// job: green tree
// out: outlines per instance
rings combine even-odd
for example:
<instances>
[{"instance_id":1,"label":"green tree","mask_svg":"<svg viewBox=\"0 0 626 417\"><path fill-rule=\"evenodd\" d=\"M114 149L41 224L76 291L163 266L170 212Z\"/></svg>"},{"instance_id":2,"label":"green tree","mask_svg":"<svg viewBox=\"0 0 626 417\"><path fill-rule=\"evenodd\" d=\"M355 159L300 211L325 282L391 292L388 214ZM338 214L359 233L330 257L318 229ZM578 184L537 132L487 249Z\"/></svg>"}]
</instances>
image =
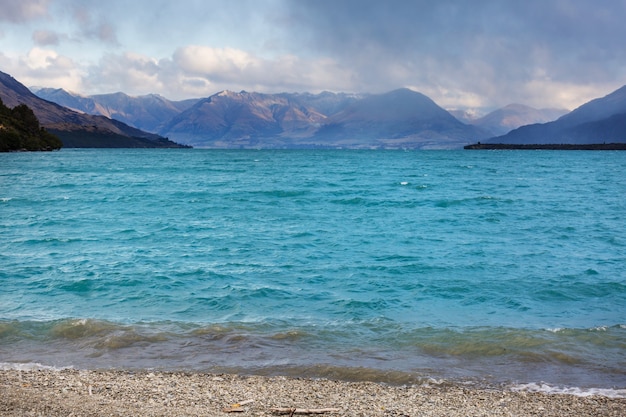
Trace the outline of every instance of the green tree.
<instances>
[{"instance_id":1,"label":"green tree","mask_svg":"<svg viewBox=\"0 0 626 417\"><path fill-rule=\"evenodd\" d=\"M4 151L27 150L31 151L42 150L55 150L62 147L62 142L58 137L48 132L40 125L39 121L33 111L26 104L21 104L12 109L8 108L0 98L0 151Z\"/></svg>"}]
</instances>

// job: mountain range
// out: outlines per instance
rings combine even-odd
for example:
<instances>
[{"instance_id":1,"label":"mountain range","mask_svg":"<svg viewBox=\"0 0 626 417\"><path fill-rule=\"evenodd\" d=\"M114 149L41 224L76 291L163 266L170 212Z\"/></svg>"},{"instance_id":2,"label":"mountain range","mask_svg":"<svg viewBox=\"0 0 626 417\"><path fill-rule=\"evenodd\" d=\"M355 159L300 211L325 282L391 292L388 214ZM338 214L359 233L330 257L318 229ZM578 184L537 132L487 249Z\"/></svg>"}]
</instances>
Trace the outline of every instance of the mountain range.
<instances>
[{"instance_id":1,"label":"mountain range","mask_svg":"<svg viewBox=\"0 0 626 417\"><path fill-rule=\"evenodd\" d=\"M302 93L265 94L261 93L223 91L206 98L172 101L157 95L132 97L123 93L107 94L85 97L58 89L34 89L39 98L8 75L0 73L0 96L8 106L23 103L31 106L46 128L62 137L65 146L79 146L72 140L86 134L99 135L101 140L113 134L139 140L176 145L164 137L186 145L209 148L371 148L442 149L459 148L478 141L485 143L581 143L626 142L626 86L604 97L592 101L569 113L556 109L537 110L517 104L507 106L478 119L461 121L423 94L407 89L399 89L384 94ZM106 146L127 146L114 141Z\"/></svg>"},{"instance_id":2,"label":"mountain range","mask_svg":"<svg viewBox=\"0 0 626 417\"><path fill-rule=\"evenodd\" d=\"M290 147L359 148L457 148L477 137L486 137L486 133L472 126L463 124L424 95L407 89L400 89L385 94L360 96L325 92L317 95L309 94L268 94L224 91L202 100L175 117L160 130L162 134L197 147L224 148L285 148Z\"/></svg>"},{"instance_id":3,"label":"mountain range","mask_svg":"<svg viewBox=\"0 0 626 417\"><path fill-rule=\"evenodd\" d=\"M322 93L318 95L306 94L270 94L224 91L207 98L200 100L191 107L173 118L159 131L180 141L197 147L222 148L241 148L269 147L273 148L307 146L313 144L307 141L324 122L327 117L324 113L328 111L337 111L356 99L344 94Z\"/></svg>"},{"instance_id":4,"label":"mountain range","mask_svg":"<svg viewBox=\"0 0 626 417\"><path fill-rule=\"evenodd\" d=\"M42 127L59 137L62 141L64 147L128 147L132 148L141 147L180 147L182 146L156 134L146 132L116 120L110 119L106 117L80 113L36 96L25 86L6 73L0 72L0 98L7 107L15 107L21 104L25 104L33 111Z\"/></svg>"},{"instance_id":5,"label":"mountain range","mask_svg":"<svg viewBox=\"0 0 626 417\"><path fill-rule=\"evenodd\" d=\"M63 89L43 88L30 88L39 97L78 112L94 115L99 115L122 122L139 129L154 133L158 132L165 121L170 119L195 104L199 99L192 99L180 101L171 101L159 95L155 94L133 97L120 92L116 93L87 96L71 93Z\"/></svg>"},{"instance_id":6,"label":"mountain range","mask_svg":"<svg viewBox=\"0 0 626 417\"><path fill-rule=\"evenodd\" d=\"M402 89L379 95L359 95L324 92L319 94L301 93L270 94L223 91L207 98L172 101L155 94L133 97L119 93L84 96L68 92L62 89L32 88L33 92L40 97L80 112L101 115L122 121L132 126L173 138L177 141L198 147L357 147L456 148L473 139L481 139L499 135L526 124L551 121L568 111L560 109L536 109L516 103L497 110L481 118L468 118L458 112L446 112L426 96L407 89ZM456 121L449 117L455 115Z\"/></svg>"}]
</instances>

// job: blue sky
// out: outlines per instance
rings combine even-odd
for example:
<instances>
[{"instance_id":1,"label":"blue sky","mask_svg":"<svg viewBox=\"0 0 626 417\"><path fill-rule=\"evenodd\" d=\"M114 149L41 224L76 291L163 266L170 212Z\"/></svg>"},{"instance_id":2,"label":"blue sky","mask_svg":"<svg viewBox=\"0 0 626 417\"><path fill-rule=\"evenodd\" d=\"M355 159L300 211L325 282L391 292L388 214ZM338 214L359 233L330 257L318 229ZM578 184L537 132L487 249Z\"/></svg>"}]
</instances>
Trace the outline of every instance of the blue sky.
<instances>
[{"instance_id":1,"label":"blue sky","mask_svg":"<svg viewBox=\"0 0 626 417\"><path fill-rule=\"evenodd\" d=\"M377 0L19 0L0 0L0 68L28 86L63 88L86 95L122 91L132 95L155 93L174 99L208 96L225 89L267 92L385 92L403 86L422 92L447 109L491 109L512 103L572 109L593 98L603 96L626 84L626 0Z\"/></svg>"}]
</instances>

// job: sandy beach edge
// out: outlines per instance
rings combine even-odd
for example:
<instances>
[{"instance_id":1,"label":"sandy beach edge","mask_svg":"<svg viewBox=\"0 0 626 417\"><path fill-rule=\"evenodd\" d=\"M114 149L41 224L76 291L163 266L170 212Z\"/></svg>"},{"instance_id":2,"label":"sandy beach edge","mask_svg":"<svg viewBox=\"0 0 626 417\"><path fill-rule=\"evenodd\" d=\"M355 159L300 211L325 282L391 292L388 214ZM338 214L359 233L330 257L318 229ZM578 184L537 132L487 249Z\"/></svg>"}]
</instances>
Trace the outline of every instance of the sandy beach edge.
<instances>
[{"instance_id":1,"label":"sandy beach edge","mask_svg":"<svg viewBox=\"0 0 626 417\"><path fill-rule=\"evenodd\" d=\"M18 416L214 416L231 414L261 416L279 415L283 413L297 415L315 412L330 416L578 416L626 416L626 398L610 398L602 396L580 396L531 392L477 389L453 384L437 384L397 387L371 382L347 382L319 379L230 375L189 372L169 372L93 370L0 370L0 415L7 417Z\"/></svg>"}]
</instances>

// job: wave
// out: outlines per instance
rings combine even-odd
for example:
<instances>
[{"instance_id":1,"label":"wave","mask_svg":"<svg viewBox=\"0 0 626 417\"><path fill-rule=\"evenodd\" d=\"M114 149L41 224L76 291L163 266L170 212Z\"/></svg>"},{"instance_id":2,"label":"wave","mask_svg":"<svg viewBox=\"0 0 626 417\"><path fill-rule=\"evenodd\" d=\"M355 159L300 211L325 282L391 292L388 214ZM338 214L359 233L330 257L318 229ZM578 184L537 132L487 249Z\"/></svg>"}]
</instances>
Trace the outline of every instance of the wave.
<instances>
[{"instance_id":1,"label":"wave","mask_svg":"<svg viewBox=\"0 0 626 417\"><path fill-rule=\"evenodd\" d=\"M51 340L76 340L81 341L125 333L136 333L157 341L203 335L211 333L233 334L242 333L270 338L281 338L283 334L305 334L312 338L322 339L327 343L337 342L360 334L369 339L377 335L389 338L388 344L402 348L411 346L428 351L435 351L439 354L497 356L501 354L488 346L497 346L507 354L518 352L523 354L535 349L539 352L546 346L555 347L561 345L565 347L580 345L580 351L585 352L585 346L607 346L626 351L626 324L602 325L586 329L566 328L527 329L499 327L438 328L430 327L406 328L406 324L382 317L362 320L355 316L350 319L342 318L324 323L275 319L270 321L234 321L210 323L165 321L159 322L133 322L123 323L91 318L72 318L53 320L10 320L0 321L0 343L14 342L21 339L46 341ZM341 300L341 306L348 309L365 304L394 303L393 299L378 298L367 300ZM249 296L259 291L280 297L287 293L281 290L263 287L247 290ZM247 296L239 297L245 303Z\"/></svg>"},{"instance_id":2,"label":"wave","mask_svg":"<svg viewBox=\"0 0 626 417\"><path fill-rule=\"evenodd\" d=\"M520 392L520 391L546 393L547 394L556 394L571 395L583 397L596 396L601 396L611 398L626 398L626 389L604 388L587 388L563 386L555 386L543 383L528 383L524 384L513 385L509 388L510 390Z\"/></svg>"},{"instance_id":3,"label":"wave","mask_svg":"<svg viewBox=\"0 0 626 417\"><path fill-rule=\"evenodd\" d=\"M270 367L252 369L241 367L215 367L211 373L230 374L251 374L270 377L279 376L298 378L321 378L351 382L369 382L382 383L394 386L405 386L444 387L458 385L465 387L472 386L476 388L497 389L515 392L531 392L552 395L569 395L581 397L604 397L614 399L621 399L626 398L626 388L583 387L563 385L553 385L542 382L494 385L480 381L466 379L460 380L454 380L417 375L411 372L390 370L383 370L361 367L341 367L329 365L319 365L300 367L292 367L276 364ZM13 362L0 362L0 371L29 371L46 370L59 372L68 369L74 369L74 366L51 366L36 362L17 363Z\"/></svg>"},{"instance_id":4,"label":"wave","mask_svg":"<svg viewBox=\"0 0 626 417\"><path fill-rule=\"evenodd\" d=\"M5 371L9 370L26 371L46 370L57 371L61 371L65 369L72 369L72 367L61 367L49 366L39 363L18 363L0 362L0 370Z\"/></svg>"},{"instance_id":5,"label":"wave","mask_svg":"<svg viewBox=\"0 0 626 417\"><path fill-rule=\"evenodd\" d=\"M490 384L507 383L530 389L541 380L551 386L570 386L619 389L626 387L626 325L601 326L588 329L522 329L481 327L461 329L423 327L405 330L401 324L382 318L360 322L355 318L329 323L293 323L289 321L204 323L159 322L118 323L102 320L84 318L46 321L0 321L0 346L4 362L37 363L60 367L97 368L118 367L175 370L225 371L241 373L282 374L296 376L363 378L390 383L428 378L471 379Z\"/></svg>"}]
</instances>

